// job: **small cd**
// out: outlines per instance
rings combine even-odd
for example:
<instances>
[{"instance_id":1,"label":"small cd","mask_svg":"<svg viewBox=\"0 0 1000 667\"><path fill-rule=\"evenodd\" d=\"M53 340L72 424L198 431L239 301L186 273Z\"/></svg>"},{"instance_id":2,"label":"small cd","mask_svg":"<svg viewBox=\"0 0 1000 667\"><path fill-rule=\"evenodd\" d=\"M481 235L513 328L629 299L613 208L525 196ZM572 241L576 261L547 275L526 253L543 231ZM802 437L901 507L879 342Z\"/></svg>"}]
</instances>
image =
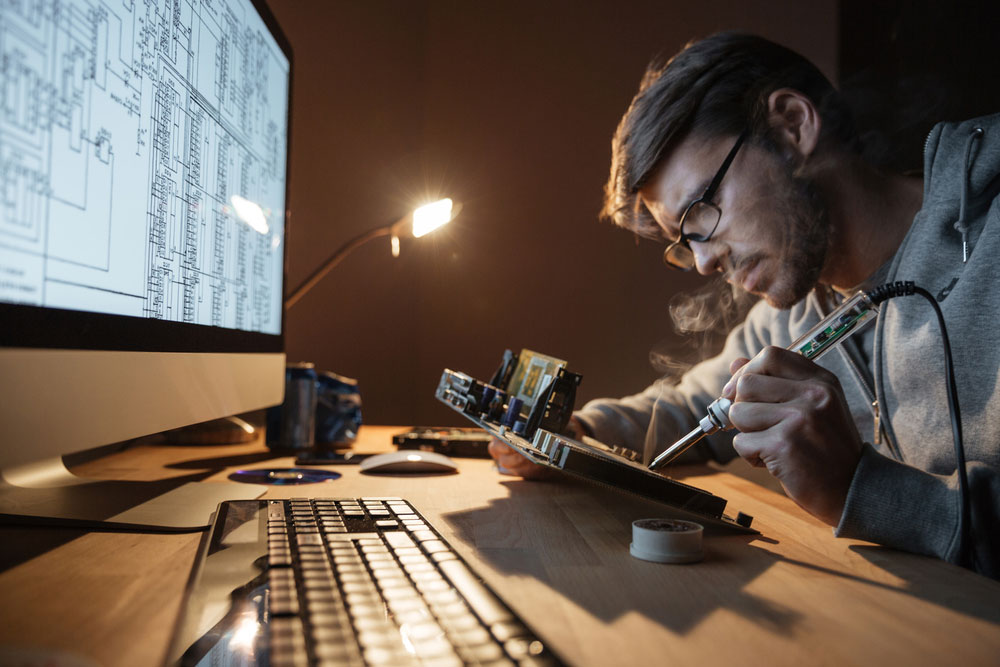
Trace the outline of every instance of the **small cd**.
<instances>
[{"instance_id":1,"label":"small cd","mask_svg":"<svg viewBox=\"0 0 1000 667\"><path fill-rule=\"evenodd\" d=\"M275 469L263 469L239 470L229 475L229 479L239 482L274 485L294 485L327 482L335 480L341 477L340 473L322 470L298 468L279 468Z\"/></svg>"}]
</instances>

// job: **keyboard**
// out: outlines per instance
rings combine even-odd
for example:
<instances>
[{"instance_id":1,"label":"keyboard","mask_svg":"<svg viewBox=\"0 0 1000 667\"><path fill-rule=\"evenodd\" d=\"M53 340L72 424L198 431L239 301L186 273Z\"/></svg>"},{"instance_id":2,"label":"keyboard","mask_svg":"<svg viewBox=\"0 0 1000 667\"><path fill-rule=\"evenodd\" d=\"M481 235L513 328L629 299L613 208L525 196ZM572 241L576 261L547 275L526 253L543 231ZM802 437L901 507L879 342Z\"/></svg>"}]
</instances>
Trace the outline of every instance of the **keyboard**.
<instances>
[{"instance_id":1,"label":"keyboard","mask_svg":"<svg viewBox=\"0 0 1000 667\"><path fill-rule=\"evenodd\" d=\"M182 665L269 665L273 667L355 665L481 665L498 666L561 665L562 661L511 610L407 501L397 498L228 501L220 505L195 565L170 652L170 662Z\"/></svg>"}]
</instances>

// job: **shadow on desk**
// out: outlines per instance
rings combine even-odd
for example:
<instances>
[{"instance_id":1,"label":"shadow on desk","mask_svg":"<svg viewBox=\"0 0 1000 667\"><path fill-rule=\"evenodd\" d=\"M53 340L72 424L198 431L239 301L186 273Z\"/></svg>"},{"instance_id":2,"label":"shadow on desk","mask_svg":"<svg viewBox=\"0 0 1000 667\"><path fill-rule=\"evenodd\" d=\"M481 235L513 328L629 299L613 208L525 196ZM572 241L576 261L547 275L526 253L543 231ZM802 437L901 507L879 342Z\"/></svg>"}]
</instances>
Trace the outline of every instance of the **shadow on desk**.
<instances>
[{"instance_id":1,"label":"shadow on desk","mask_svg":"<svg viewBox=\"0 0 1000 667\"><path fill-rule=\"evenodd\" d=\"M169 469L186 470L204 470L212 467L213 472L231 467L241 467L279 458L283 455L268 451L243 454L220 457L214 457L195 459L167 464L163 466Z\"/></svg>"},{"instance_id":2,"label":"shadow on desk","mask_svg":"<svg viewBox=\"0 0 1000 667\"><path fill-rule=\"evenodd\" d=\"M75 514L81 506L86 507L86 520L103 521L190 482L202 481L215 474L215 470L203 471L162 480L142 481L95 480L80 485L49 488L37 488L5 487L0 490L0 510L6 514L40 513L55 516L64 515L63 508ZM0 525L0 573L56 548L88 532L94 532L96 528L11 524L4 520Z\"/></svg>"},{"instance_id":3,"label":"shadow on desk","mask_svg":"<svg viewBox=\"0 0 1000 667\"><path fill-rule=\"evenodd\" d=\"M607 624L629 613L639 613L683 635L719 608L727 608L779 634L791 634L800 616L792 609L745 592L745 586L775 561L766 553L747 548L749 543L761 537L715 532L706 541L706 558L694 565L665 565L638 560L628 555L632 520L664 515L663 505L597 489L592 485L565 478L556 484L515 481L505 482L511 497L494 500L488 507L443 515L465 541L475 546L476 554L493 568L507 575L521 575L536 578ZM536 509L544 504L549 509L541 516Z\"/></svg>"},{"instance_id":4,"label":"shadow on desk","mask_svg":"<svg viewBox=\"0 0 1000 667\"><path fill-rule=\"evenodd\" d=\"M562 480L557 484L522 481L504 482L511 496L490 501L489 506L442 515L462 539L475 548L474 556L505 575L531 577L608 625L629 614L637 613L679 635L685 635L718 610L729 610L770 633L791 638L805 620L801 599L755 595L752 584L766 573L786 582L788 578L813 584L816 598L807 604L822 604L823 596L836 597L873 590L905 594L968 615L996 622L1000 619L1000 610L979 602L965 600L921 574L905 580L907 572L896 572L904 581L895 586L854 574L830 562L830 567L787 557L772 546L781 544L770 537L706 532L704 561L694 565L670 565L645 562L629 556L632 520L665 515L663 505L600 489L577 480ZM525 614L535 604L547 604L545 592L525 594L538 597L534 603L515 596L507 600ZM876 565L884 548L872 546L854 548ZM894 562L906 561L910 555L895 553ZM542 505L548 509L543 515L537 511Z\"/></svg>"}]
</instances>

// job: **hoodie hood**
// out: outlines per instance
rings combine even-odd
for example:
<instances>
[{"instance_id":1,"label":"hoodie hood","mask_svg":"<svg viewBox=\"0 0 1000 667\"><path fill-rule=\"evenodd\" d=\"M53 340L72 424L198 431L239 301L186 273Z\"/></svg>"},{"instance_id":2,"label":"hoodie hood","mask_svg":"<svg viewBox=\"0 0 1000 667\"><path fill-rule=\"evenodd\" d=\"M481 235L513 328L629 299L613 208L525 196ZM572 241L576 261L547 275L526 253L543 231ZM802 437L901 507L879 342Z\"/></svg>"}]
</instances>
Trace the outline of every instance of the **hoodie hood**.
<instances>
[{"instance_id":1,"label":"hoodie hood","mask_svg":"<svg viewBox=\"0 0 1000 667\"><path fill-rule=\"evenodd\" d=\"M962 244L961 259L967 261L979 231L973 221L980 218L1000 190L1000 113L955 124L949 123L936 125L927 138L924 159L924 213L952 227Z\"/></svg>"}]
</instances>

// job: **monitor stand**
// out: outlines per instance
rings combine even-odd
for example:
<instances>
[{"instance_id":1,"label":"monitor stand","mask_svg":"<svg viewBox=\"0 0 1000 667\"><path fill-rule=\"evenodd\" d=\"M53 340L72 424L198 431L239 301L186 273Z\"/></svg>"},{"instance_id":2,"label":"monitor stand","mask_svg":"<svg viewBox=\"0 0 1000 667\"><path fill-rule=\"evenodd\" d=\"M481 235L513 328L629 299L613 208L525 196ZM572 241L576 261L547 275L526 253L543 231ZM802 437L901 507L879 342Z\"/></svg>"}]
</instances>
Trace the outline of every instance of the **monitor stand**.
<instances>
[{"instance_id":1,"label":"monitor stand","mask_svg":"<svg viewBox=\"0 0 1000 667\"><path fill-rule=\"evenodd\" d=\"M210 524L211 517L220 502L228 500L248 500L260 497L269 489L263 485L222 482L198 481L205 473L152 481L130 481L87 479L74 475L65 465L60 456L0 470L0 525L37 525L75 527L94 530L125 530L159 532L188 532L202 529Z\"/></svg>"}]
</instances>

